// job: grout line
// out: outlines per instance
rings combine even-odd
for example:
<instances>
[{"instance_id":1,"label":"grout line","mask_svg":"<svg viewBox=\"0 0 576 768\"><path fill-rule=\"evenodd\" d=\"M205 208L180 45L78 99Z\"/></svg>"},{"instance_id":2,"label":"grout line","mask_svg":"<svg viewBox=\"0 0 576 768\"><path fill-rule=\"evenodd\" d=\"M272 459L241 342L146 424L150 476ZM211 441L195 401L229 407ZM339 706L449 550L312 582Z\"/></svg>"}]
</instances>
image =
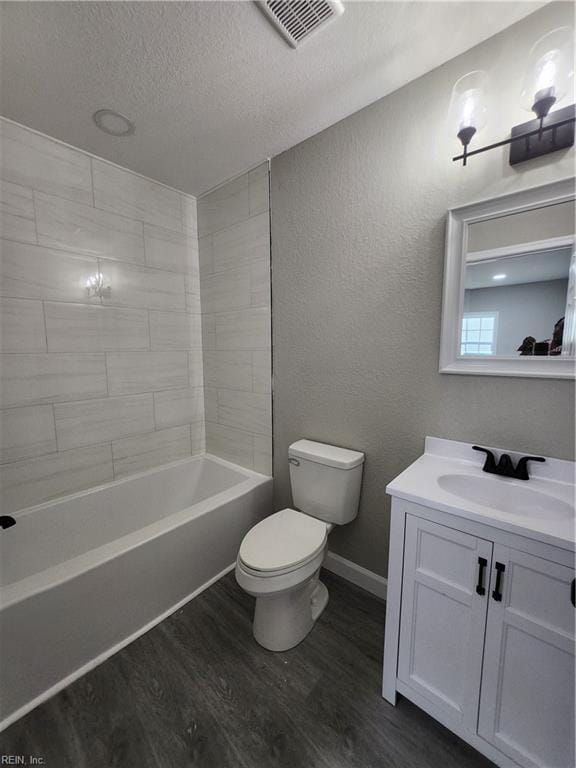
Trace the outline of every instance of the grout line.
<instances>
[{"instance_id":1,"label":"grout line","mask_svg":"<svg viewBox=\"0 0 576 768\"><path fill-rule=\"evenodd\" d=\"M48 335L46 315L45 301L43 300L41 301L42 307L43 318L45 335L46 349L46 354L50 353L49 352L48 339ZM17 353L20 354L26 354L24 353Z\"/></svg>"},{"instance_id":2,"label":"grout line","mask_svg":"<svg viewBox=\"0 0 576 768\"><path fill-rule=\"evenodd\" d=\"M32 203L33 211L34 225L36 241L36 244L39 245L38 222L37 210L36 201L36 194L35 190L31 187L32 197Z\"/></svg>"},{"instance_id":3,"label":"grout line","mask_svg":"<svg viewBox=\"0 0 576 768\"><path fill-rule=\"evenodd\" d=\"M92 206L96 210L95 197L94 177L93 158L89 156L90 178L91 184Z\"/></svg>"}]
</instances>

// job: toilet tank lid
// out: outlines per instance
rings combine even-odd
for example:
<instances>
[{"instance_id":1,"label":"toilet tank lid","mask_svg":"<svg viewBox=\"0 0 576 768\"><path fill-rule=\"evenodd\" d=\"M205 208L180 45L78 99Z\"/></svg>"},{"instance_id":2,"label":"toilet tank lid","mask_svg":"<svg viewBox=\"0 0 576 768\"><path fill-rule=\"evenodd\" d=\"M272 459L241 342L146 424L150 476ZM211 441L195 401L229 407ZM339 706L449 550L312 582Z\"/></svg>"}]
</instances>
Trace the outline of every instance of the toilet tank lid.
<instances>
[{"instance_id":1,"label":"toilet tank lid","mask_svg":"<svg viewBox=\"0 0 576 768\"><path fill-rule=\"evenodd\" d=\"M351 469L363 463L365 458L364 453L304 439L302 439L290 445L289 450L289 457L300 458L328 466L344 469Z\"/></svg>"}]
</instances>

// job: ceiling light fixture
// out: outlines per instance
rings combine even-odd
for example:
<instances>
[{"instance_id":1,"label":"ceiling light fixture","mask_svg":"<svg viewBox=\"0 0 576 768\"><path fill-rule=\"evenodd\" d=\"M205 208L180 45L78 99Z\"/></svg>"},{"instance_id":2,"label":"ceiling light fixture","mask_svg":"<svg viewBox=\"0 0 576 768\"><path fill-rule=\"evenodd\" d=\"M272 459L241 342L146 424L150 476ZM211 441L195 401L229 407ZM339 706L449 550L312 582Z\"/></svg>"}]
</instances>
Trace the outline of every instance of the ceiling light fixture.
<instances>
[{"instance_id":1,"label":"ceiling light fixture","mask_svg":"<svg viewBox=\"0 0 576 768\"><path fill-rule=\"evenodd\" d=\"M493 280L501 280L506 278L508 276L505 274L498 274L493 276Z\"/></svg>"},{"instance_id":2,"label":"ceiling light fixture","mask_svg":"<svg viewBox=\"0 0 576 768\"><path fill-rule=\"evenodd\" d=\"M495 148L510 145L509 161L512 165L574 145L576 113L575 104L550 112L573 88L574 67L573 54L573 30L568 27L561 27L550 32L537 41L530 51L521 97L522 104L536 115L535 119L512 128L510 138L480 148L469 152L468 146L473 138L486 122L486 72L478 71L469 73L458 80L453 88L449 113L449 119L463 148L463 153L453 157L453 161L461 161L466 166L468 156L482 153Z\"/></svg>"},{"instance_id":3,"label":"ceiling light fixture","mask_svg":"<svg viewBox=\"0 0 576 768\"><path fill-rule=\"evenodd\" d=\"M92 118L97 127L106 133L114 136L121 137L135 134L135 126L127 117L113 110L107 109L100 109L93 114Z\"/></svg>"}]
</instances>

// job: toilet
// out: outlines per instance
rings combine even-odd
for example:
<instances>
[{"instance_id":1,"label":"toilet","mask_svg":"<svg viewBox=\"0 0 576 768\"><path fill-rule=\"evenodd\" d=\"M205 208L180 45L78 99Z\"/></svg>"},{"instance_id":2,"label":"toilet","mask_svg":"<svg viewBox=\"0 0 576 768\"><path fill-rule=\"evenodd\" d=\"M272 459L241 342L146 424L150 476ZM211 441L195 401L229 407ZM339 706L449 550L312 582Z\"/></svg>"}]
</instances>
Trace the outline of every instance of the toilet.
<instances>
[{"instance_id":1,"label":"toilet","mask_svg":"<svg viewBox=\"0 0 576 768\"><path fill-rule=\"evenodd\" d=\"M289 447L288 458L294 508L284 509L262 520L247 533L240 546L235 571L237 582L248 593L256 597L253 631L256 641L265 648L274 651L285 651L299 644L310 631L328 602L328 589L319 579L319 573L326 551L328 534L334 525L345 525L357 516L364 458L363 453L308 440L299 440Z\"/></svg>"}]
</instances>

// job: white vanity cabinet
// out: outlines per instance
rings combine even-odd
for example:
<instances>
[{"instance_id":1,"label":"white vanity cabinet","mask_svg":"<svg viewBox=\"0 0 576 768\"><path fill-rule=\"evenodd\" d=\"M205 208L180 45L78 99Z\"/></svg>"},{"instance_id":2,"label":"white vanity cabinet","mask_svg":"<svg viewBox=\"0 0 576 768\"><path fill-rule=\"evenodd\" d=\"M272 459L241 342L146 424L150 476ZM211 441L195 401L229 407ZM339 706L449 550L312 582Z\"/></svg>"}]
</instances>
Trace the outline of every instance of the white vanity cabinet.
<instances>
[{"instance_id":1,"label":"white vanity cabinet","mask_svg":"<svg viewBox=\"0 0 576 768\"><path fill-rule=\"evenodd\" d=\"M574 768L574 624L575 620L573 552L394 497L392 516L383 695L393 704L399 691L498 764L505 767Z\"/></svg>"}]
</instances>

